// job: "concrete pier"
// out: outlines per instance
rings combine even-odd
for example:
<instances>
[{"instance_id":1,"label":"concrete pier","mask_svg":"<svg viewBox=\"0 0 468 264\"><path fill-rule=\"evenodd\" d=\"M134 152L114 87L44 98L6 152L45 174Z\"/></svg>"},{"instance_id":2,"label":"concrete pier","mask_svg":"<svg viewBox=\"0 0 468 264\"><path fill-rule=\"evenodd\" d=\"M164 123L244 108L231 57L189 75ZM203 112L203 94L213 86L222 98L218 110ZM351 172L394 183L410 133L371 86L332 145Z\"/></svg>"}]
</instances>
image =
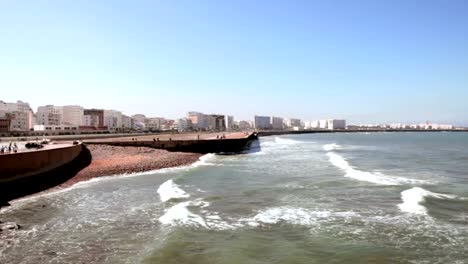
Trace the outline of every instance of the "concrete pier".
<instances>
[{"instance_id":1,"label":"concrete pier","mask_svg":"<svg viewBox=\"0 0 468 264\"><path fill-rule=\"evenodd\" d=\"M83 142L86 144L96 144L116 146L141 146L167 150L172 151L202 153L238 153L248 149L253 141L258 138L256 133L235 133L224 135L221 133L201 134L200 136L196 134L192 134L180 136L176 135L164 135L164 137L152 136L131 137L100 140L87 140Z\"/></svg>"}]
</instances>

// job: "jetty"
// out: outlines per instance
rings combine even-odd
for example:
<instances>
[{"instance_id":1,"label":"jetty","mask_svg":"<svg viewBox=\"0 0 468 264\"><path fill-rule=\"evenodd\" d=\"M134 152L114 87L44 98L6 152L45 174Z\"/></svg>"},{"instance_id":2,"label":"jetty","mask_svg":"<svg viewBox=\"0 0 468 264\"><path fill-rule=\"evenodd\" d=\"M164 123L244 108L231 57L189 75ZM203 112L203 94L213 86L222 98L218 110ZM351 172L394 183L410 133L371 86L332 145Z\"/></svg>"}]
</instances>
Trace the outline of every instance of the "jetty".
<instances>
[{"instance_id":1,"label":"jetty","mask_svg":"<svg viewBox=\"0 0 468 264\"><path fill-rule=\"evenodd\" d=\"M138 146L169 150L170 151L200 153L204 154L209 153L238 153L249 149L253 141L257 140L258 136L256 132L247 132L225 133L206 133L170 134L166 134L142 136L134 136L114 138L96 139L84 140L83 143L87 145L98 144L96 145L101 145L122 146L120 147L130 146L134 147Z\"/></svg>"}]
</instances>

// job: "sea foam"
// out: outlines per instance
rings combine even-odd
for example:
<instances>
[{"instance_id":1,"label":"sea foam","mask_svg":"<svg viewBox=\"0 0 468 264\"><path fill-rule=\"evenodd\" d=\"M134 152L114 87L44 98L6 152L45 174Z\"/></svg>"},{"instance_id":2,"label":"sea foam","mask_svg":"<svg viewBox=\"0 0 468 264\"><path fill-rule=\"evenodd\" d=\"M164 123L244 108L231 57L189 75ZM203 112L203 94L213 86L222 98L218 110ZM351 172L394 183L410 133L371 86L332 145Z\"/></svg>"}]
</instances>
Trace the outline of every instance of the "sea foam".
<instances>
[{"instance_id":1,"label":"sea foam","mask_svg":"<svg viewBox=\"0 0 468 264\"><path fill-rule=\"evenodd\" d=\"M323 146L323 148L325 151L329 151L341 149L343 148L339 145L335 143L331 143L333 144L327 144Z\"/></svg>"},{"instance_id":2,"label":"sea foam","mask_svg":"<svg viewBox=\"0 0 468 264\"><path fill-rule=\"evenodd\" d=\"M188 198L190 195L185 192L184 190L180 189L178 185L174 183L172 179L165 182L161 185L159 187L157 191L160 196L161 201L165 202L171 199L182 198Z\"/></svg>"},{"instance_id":3,"label":"sea foam","mask_svg":"<svg viewBox=\"0 0 468 264\"><path fill-rule=\"evenodd\" d=\"M419 183L428 183L422 180L410 179L402 177L384 175L384 174L377 172L369 172L356 169L352 167L344 157L338 154L332 152L328 152L327 155L331 163L338 168L345 172L345 177L352 178L357 180L369 182L377 184L386 185L416 184Z\"/></svg>"},{"instance_id":4,"label":"sea foam","mask_svg":"<svg viewBox=\"0 0 468 264\"><path fill-rule=\"evenodd\" d=\"M177 225L200 226L208 228L206 223L202 216L193 213L189 211L187 207L192 206L207 207L209 203L202 201L185 201L187 202L182 202L175 205L167 210L164 215L163 215L158 219L162 224L169 225Z\"/></svg>"},{"instance_id":5,"label":"sea foam","mask_svg":"<svg viewBox=\"0 0 468 264\"><path fill-rule=\"evenodd\" d=\"M427 215L427 208L420 204L425 201L425 197L432 197L440 199L456 199L456 196L431 192L419 187L414 187L412 188L401 192L401 198L403 202L400 204L398 206L401 211L414 214Z\"/></svg>"}]
</instances>

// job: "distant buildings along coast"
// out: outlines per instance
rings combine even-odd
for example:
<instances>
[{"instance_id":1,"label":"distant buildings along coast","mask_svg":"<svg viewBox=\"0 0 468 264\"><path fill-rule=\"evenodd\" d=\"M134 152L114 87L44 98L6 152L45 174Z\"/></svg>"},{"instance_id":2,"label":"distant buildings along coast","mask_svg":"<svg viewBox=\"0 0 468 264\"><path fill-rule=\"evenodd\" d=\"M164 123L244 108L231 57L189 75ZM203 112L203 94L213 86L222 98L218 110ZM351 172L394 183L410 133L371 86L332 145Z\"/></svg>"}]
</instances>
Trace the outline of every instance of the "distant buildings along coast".
<instances>
[{"instance_id":1,"label":"distant buildings along coast","mask_svg":"<svg viewBox=\"0 0 468 264\"><path fill-rule=\"evenodd\" d=\"M457 129L451 124L433 124L428 121L421 124L390 124L368 125L347 125L345 119L327 119L304 121L298 118L288 118L266 115L255 115L253 121L245 120L235 120L233 116L216 113L208 114L191 110L183 117L175 119L169 119L162 117L150 117L143 114L126 115L120 111L111 109L99 109L95 108L87 109L78 105L65 105L61 106L51 105L39 106L35 113L27 102L19 101L9 103L0 100L0 132L4 136L10 134L35 135L57 134L98 133L131 132L133 131L148 132L171 131L223 131L272 130L276 131L283 130L299 131L306 130L363 130L380 129L403 130L407 129L422 130L446 130Z\"/></svg>"}]
</instances>

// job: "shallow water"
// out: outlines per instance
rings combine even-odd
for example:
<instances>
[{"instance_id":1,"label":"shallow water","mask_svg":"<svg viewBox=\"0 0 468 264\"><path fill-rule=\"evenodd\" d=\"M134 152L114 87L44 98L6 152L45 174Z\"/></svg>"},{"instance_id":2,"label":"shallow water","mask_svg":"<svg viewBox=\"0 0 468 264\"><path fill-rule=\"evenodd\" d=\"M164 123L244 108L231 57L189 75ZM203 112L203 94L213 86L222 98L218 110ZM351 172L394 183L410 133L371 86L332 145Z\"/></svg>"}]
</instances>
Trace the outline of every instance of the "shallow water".
<instances>
[{"instance_id":1,"label":"shallow water","mask_svg":"<svg viewBox=\"0 0 468 264\"><path fill-rule=\"evenodd\" d=\"M192 166L123 177L111 177L78 184L64 191L17 201L10 207L1 209L0 218L3 222L14 222L22 225L22 229L6 232L0 242L0 263L464 263L468 258L468 133L395 133L351 134L317 134L261 138L258 149L251 153L236 156L208 155Z\"/></svg>"}]
</instances>

